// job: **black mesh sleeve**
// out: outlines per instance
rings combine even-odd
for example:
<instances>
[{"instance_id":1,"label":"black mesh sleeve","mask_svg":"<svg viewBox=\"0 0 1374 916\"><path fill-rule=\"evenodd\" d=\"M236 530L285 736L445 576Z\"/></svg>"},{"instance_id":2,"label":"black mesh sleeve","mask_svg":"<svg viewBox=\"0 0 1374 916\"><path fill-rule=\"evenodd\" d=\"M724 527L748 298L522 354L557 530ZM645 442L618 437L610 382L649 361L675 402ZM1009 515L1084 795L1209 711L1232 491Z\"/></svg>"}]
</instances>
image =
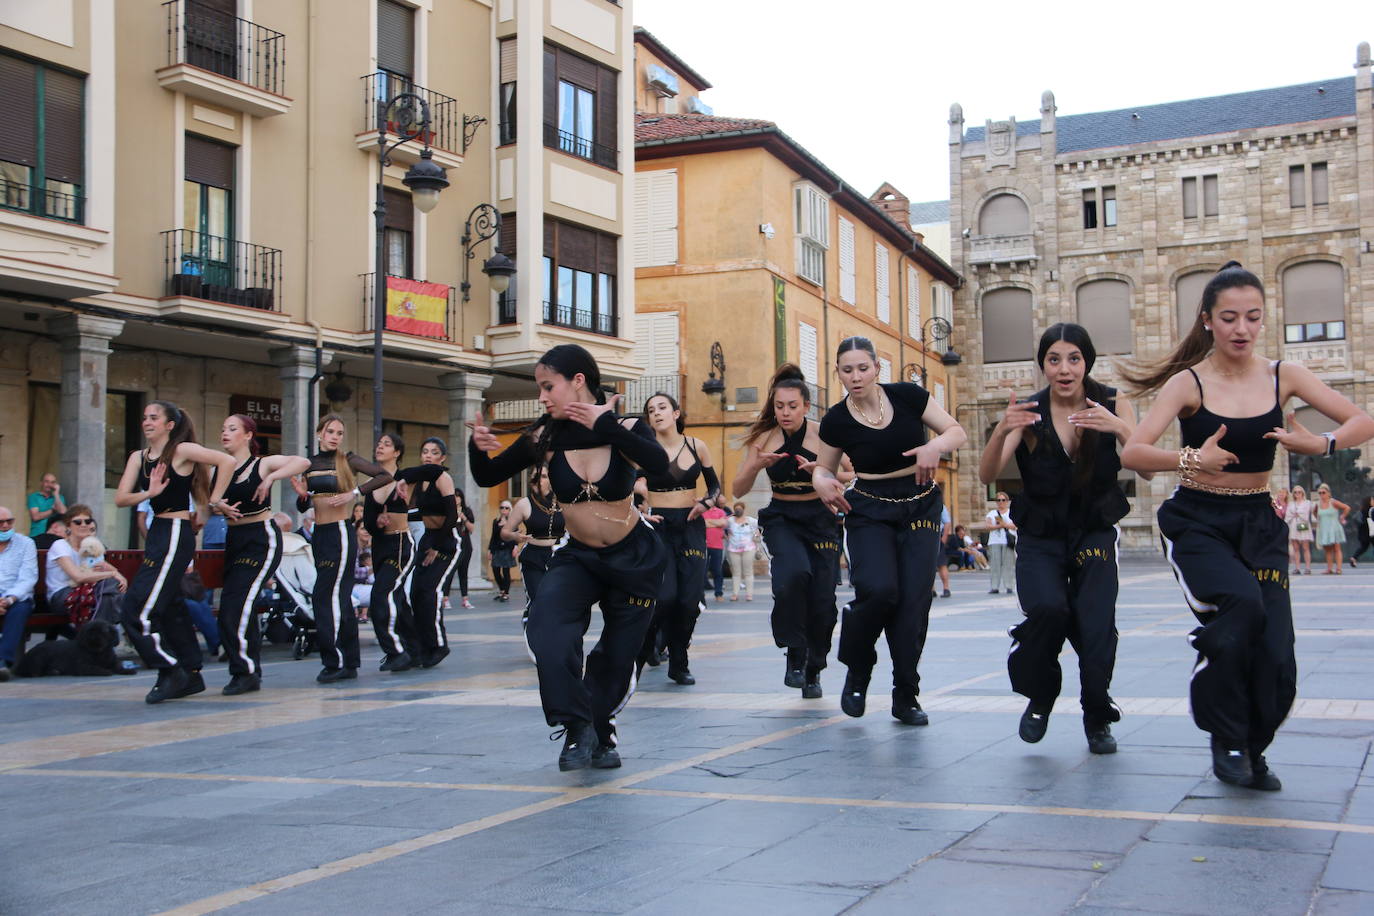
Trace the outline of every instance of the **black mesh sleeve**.
<instances>
[{"instance_id":1,"label":"black mesh sleeve","mask_svg":"<svg viewBox=\"0 0 1374 916\"><path fill-rule=\"evenodd\" d=\"M420 483L433 483L448 469L444 466L437 464L423 464L401 469L394 475L396 480L409 484Z\"/></svg>"},{"instance_id":2,"label":"black mesh sleeve","mask_svg":"<svg viewBox=\"0 0 1374 916\"><path fill-rule=\"evenodd\" d=\"M393 476L381 466L366 460L354 453L349 452L347 458L350 469L356 473L365 475L370 478L367 482L359 484L357 488L361 494L366 495L377 489L393 482Z\"/></svg>"},{"instance_id":3,"label":"black mesh sleeve","mask_svg":"<svg viewBox=\"0 0 1374 916\"><path fill-rule=\"evenodd\" d=\"M494 457L478 449L470 437L468 445L470 464L473 477L481 487L493 487L513 477L521 471L533 465L536 459L532 442L528 436L522 435L514 443Z\"/></svg>"},{"instance_id":4,"label":"black mesh sleeve","mask_svg":"<svg viewBox=\"0 0 1374 916\"><path fill-rule=\"evenodd\" d=\"M703 500L708 503L714 503L715 499L721 494L721 485L717 474L713 467L702 467L702 477L707 487L707 493Z\"/></svg>"}]
</instances>

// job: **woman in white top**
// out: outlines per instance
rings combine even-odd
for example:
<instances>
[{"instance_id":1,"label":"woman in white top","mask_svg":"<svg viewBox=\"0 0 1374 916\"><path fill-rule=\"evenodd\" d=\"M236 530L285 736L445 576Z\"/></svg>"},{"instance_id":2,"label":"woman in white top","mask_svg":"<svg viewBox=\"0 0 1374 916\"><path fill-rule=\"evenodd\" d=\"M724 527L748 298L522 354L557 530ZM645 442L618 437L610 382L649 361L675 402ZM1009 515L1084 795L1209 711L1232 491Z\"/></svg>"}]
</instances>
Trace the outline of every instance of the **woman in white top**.
<instances>
[{"instance_id":1,"label":"woman in white top","mask_svg":"<svg viewBox=\"0 0 1374 916\"><path fill-rule=\"evenodd\" d=\"M1294 486L1284 516L1289 530L1290 546L1290 556L1294 566L1293 575L1304 574L1311 575L1311 550L1314 538L1315 517L1312 503L1308 500L1305 489L1300 486Z\"/></svg>"},{"instance_id":2,"label":"woman in white top","mask_svg":"<svg viewBox=\"0 0 1374 916\"><path fill-rule=\"evenodd\" d=\"M742 579L745 586L745 600L753 601L754 570L759 534L757 519L745 515L745 503L736 501L732 508L732 514L726 521L726 556L730 565L732 581L731 601L738 601Z\"/></svg>"},{"instance_id":3,"label":"woman in white top","mask_svg":"<svg viewBox=\"0 0 1374 916\"><path fill-rule=\"evenodd\" d=\"M988 594L998 594L1004 587L1007 594L1013 594L1012 582L1014 575L1015 558L1014 549L1008 542L1008 532L1015 533L1016 526L1009 517L1009 494L1000 490L996 495L996 507L988 512L985 518L989 531L988 548L988 560L991 572L991 586Z\"/></svg>"},{"instance_id":4,"label":"woman in white top","mask_svg":"<svg viewBox=\"0 0 1374 916\"><path fill-rule=\"evenodd\" d=\"M70 506L68 513L68 536L53 542L46 553L45 572L46 600L50 612L60 614L65 612L65 601L70 589L83 584L112 580L120 593L124 592L128 584L126 578L113 566L103 561L94 565L84 564L79 554L81 542L96 533L96 525L91 508L84 504Z\"/></svg>"}]
</instances>

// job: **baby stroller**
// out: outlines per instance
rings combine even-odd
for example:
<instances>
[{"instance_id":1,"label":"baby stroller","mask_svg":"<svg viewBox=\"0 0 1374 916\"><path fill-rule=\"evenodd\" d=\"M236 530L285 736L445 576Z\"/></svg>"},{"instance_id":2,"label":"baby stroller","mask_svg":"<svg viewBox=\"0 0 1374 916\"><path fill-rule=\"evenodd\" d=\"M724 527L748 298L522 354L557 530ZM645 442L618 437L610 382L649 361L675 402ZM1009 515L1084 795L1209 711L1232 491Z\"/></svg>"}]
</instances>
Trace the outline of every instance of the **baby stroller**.
<instances>
[{"instance_id":1,"label":"baby stroller","mask_svg":"<svg viewBox=\"0 0 1374 916\"><path fill-rule=\"evenodd\" d=\"M284 533L282 558L276 573L276 580L279 588L285 597L284 617L290 624L294 658L299 660L317 649L315 633L315 621L311 600L316 577L316 569L310 544L302 537L293 533Z\"/></svg>"}]
</instances>

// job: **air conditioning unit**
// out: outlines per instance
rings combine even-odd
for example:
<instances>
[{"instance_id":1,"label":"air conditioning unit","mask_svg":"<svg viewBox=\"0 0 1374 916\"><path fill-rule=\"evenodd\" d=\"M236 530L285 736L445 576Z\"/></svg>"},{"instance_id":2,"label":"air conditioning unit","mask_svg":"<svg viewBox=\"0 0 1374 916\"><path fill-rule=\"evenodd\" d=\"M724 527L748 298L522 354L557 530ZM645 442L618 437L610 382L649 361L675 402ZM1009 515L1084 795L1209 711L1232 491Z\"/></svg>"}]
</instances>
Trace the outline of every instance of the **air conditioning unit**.
<instances>
[{"instance_id":1,"label":"air conditioning unit","mask_svg":"<svg viewBox=\"0 0 1374 916\"><path fill-rule=\"evenodd\" d=\"M473 348L476 350L484 350L486 344L485 335L478 334L473 336Z\"/></svg>"},{"instance_id":2,"label":"air conditioning unit","mask_svg":"<svg viewBox=\"0 0 1374 916\"><path fill-rule=\"evenodd\" d=\"M679 82L675 75L663 67L651 64L647 66L646 73L647 84L659 97L664 98L677 96L679 89Z\"/></svg>"},{"instance_id":3,"label":"air conditioning unit","mask_svg":"<svg viewBox=\"0 0 1374 916\"><path fill-rule=\"evenodd\" d=\"M686 111L690 113L706 115L714 115L713 108L703 102L696 96L692 96L687 100L686 107Z\"/></svg>"}]
</instances>

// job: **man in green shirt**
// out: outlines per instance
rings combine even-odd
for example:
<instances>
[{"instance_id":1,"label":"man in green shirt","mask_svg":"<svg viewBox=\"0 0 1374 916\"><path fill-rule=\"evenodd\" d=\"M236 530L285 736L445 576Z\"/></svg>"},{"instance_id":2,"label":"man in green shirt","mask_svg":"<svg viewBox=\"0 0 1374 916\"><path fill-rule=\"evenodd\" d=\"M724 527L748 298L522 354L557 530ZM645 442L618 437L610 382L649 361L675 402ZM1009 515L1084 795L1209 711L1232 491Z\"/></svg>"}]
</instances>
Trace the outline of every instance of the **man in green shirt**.
<instances>
[{"instance_id":1,"label":"man in green shirt","mask_svg":"<svg viewBox=\"0 0 1374 916\"><path fill-rule=\"evenodd\" d=\"M65 514L67 510L60 493L60 486L55 475L47 472L41 479L40 490L29 494L27 504L31 522L30 536L36 536L45 533L50 520L54 516Z\"/></svg>"}]
</instances>

